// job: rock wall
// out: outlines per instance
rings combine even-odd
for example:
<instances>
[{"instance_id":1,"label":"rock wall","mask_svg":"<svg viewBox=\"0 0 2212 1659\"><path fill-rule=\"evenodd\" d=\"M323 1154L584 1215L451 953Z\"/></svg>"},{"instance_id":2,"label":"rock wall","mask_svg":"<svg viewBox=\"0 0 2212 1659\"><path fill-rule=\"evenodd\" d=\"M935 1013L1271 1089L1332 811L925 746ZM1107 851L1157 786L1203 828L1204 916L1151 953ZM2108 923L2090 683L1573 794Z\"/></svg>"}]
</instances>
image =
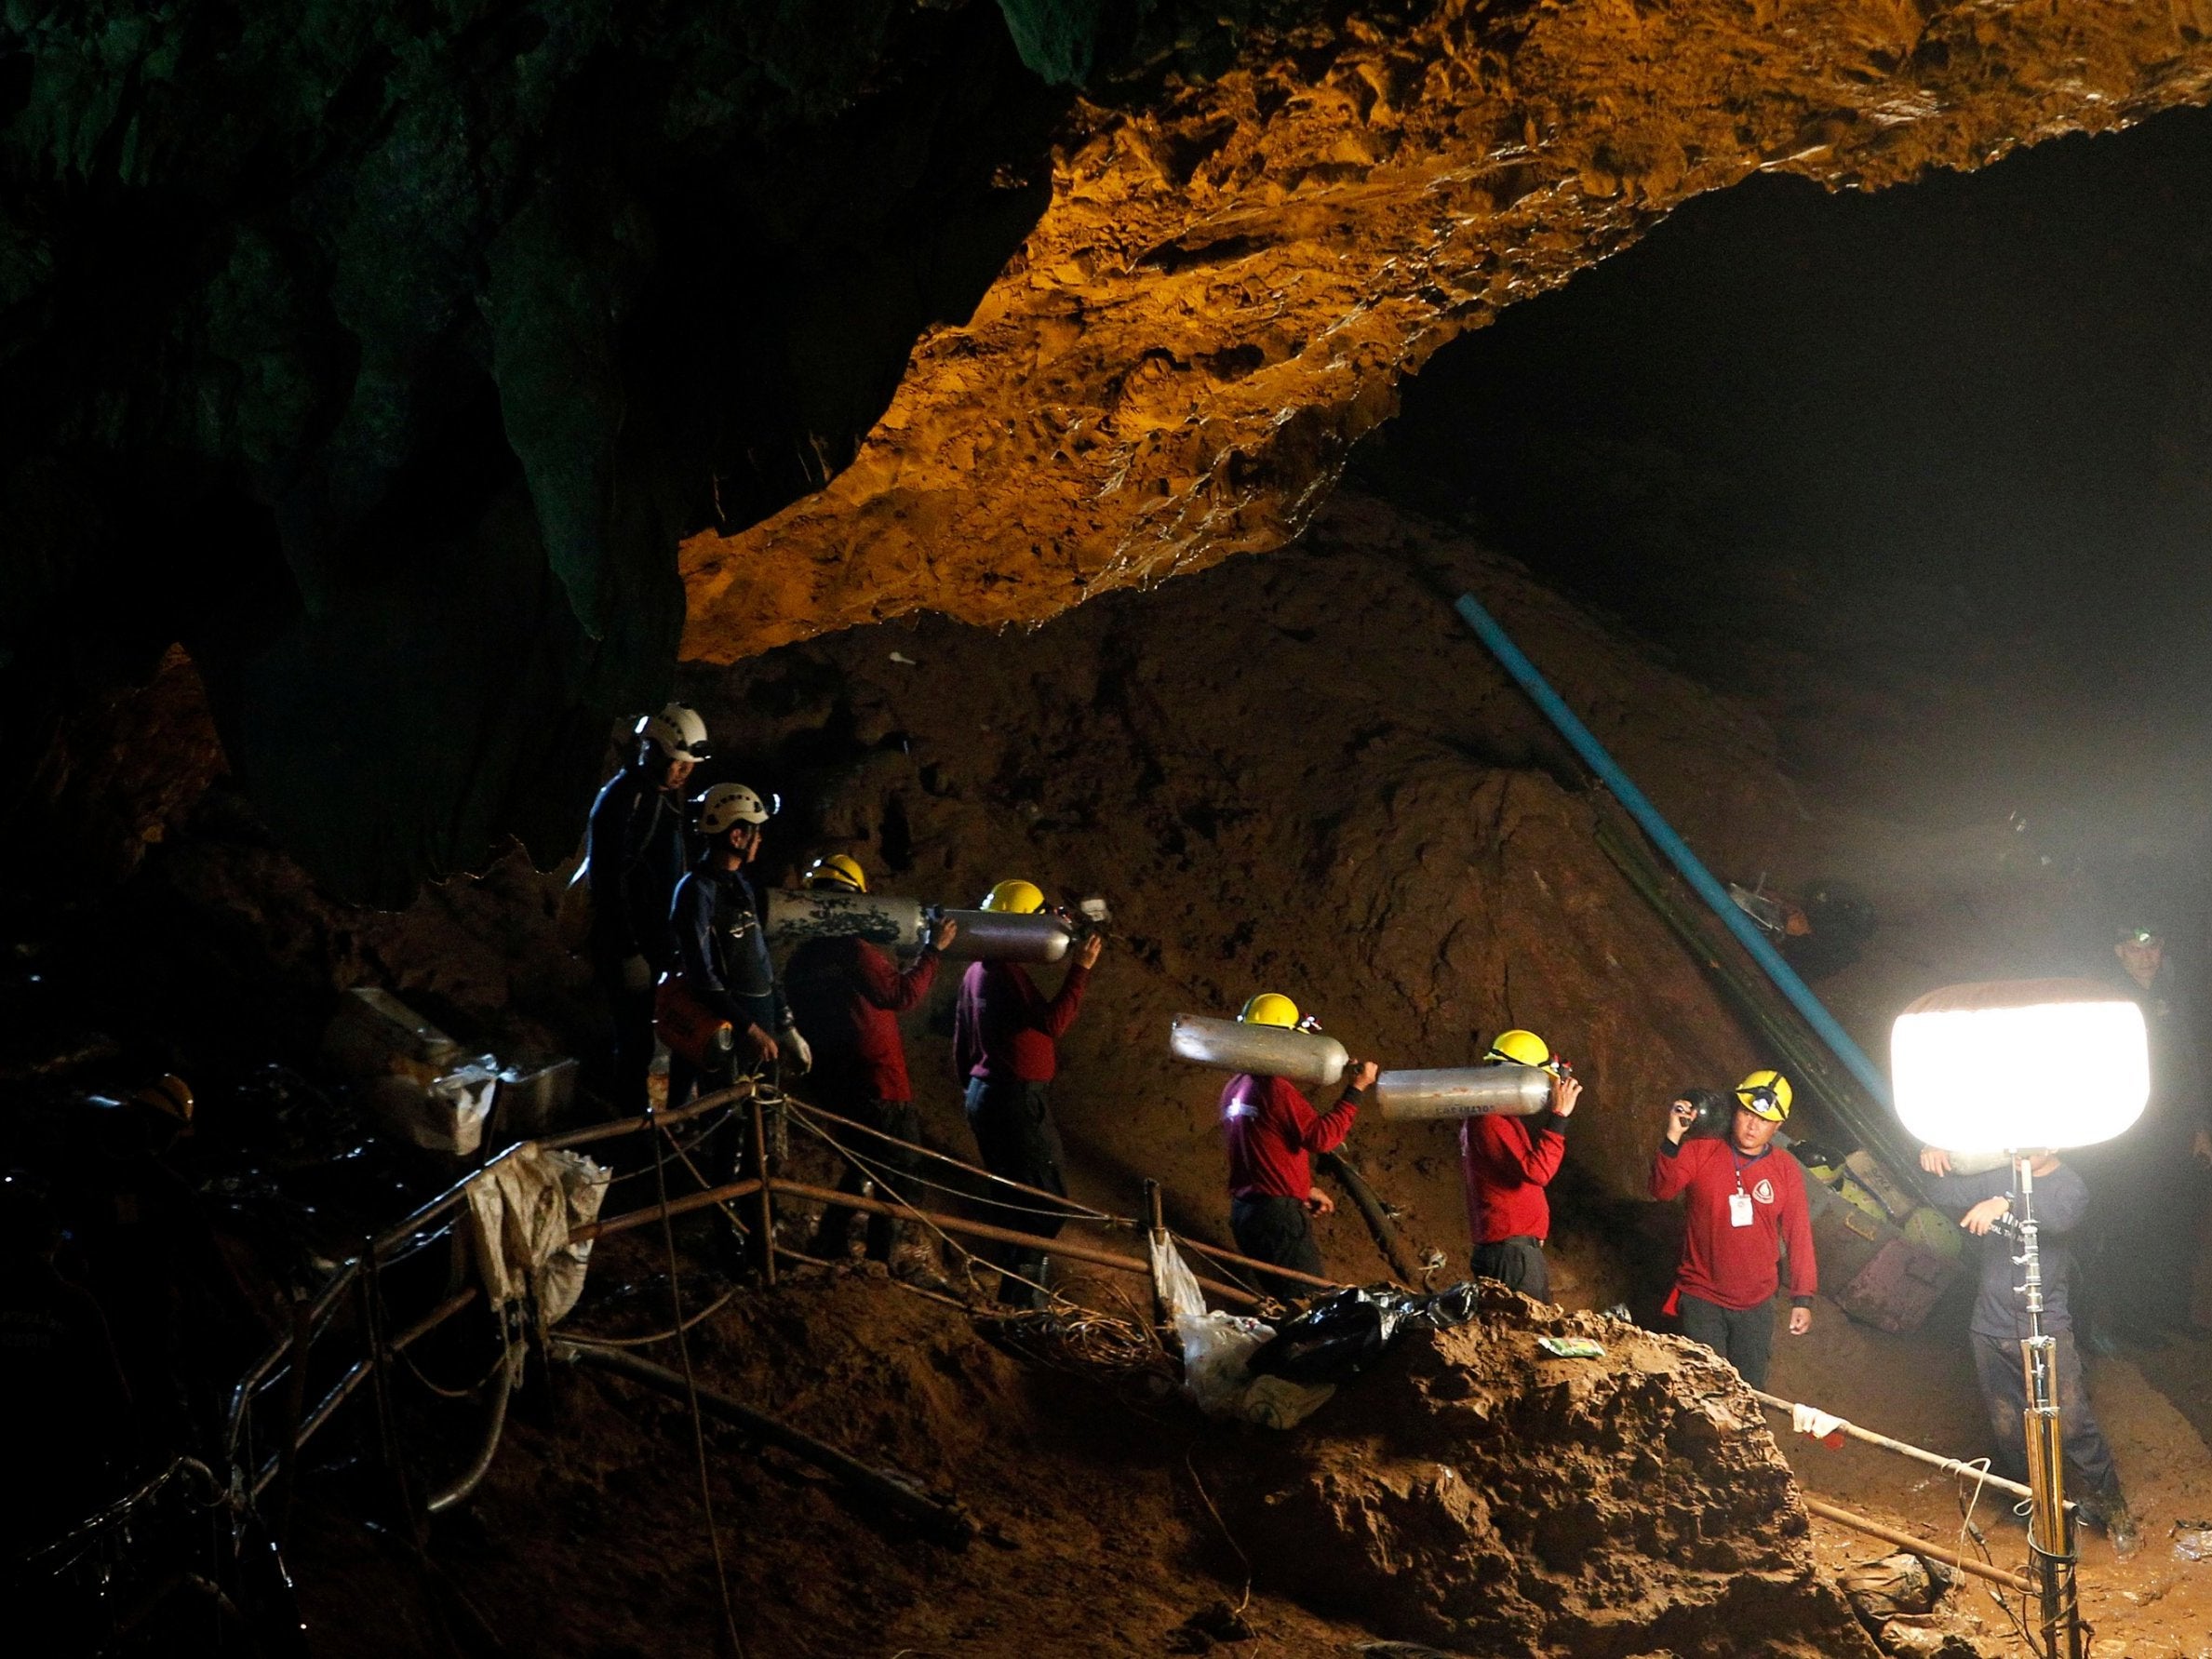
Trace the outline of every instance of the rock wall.
<instances>
[{"instance_id":1,"label":"rock wall","mask_svg":"<svg viewBox=\"0 0 2212 1659\"><path fill-rule=\"evenodd\" d=\"M2212 7L2118 7L2085 0L2039 7L1793 1L1741 6L1684 0L1556 7L1455 0L1440 6L1361 5L1253 31L1227 74L1170 86L1147 103L1084 102L1055 137L1045 213L968 320L923 338L889 408L851 466L821 490L751 530L687 542L685 655L728 661L823 629L931 608L980 622L1039 620L1105 590L1141 585L1288 540L1327 495L1351 442L1393 411L1395 383L1453 336L1621 248L1675 204L1762 169L1792 169L1842 188L1884 187L1935 167L1971 167L2061 131L2107 129L2212 89Z\"/></svg>"},{"instance_id":2,"label":"rock wall","mask_svg":"<svg viewBox=\"0 0 2212 1659\"><path fill-rule=\"evenodd\" d=\"M207 678L227 759L286 844L329 881L391 903L517 834L542 853L582 801L609 717L663 694L673 651L726 662L811 634L925 608L986 622L1027 619L1286 540L1325 497L1349 443L1389 411L1396 381L1452 335L1621 246L1672 204L1768 166L1871 186L2204 96L2212 55L2205 0L2165 6L1623 3L1575 6L1162 0L1143 8L1043 0L628 7L603 0L456 0L393 8L215 0L58 7L27 0L0 17L0 505L10 531L0 593L1 783L28 777L56 721L182 643Z\"/></svg>"}]
</instances>

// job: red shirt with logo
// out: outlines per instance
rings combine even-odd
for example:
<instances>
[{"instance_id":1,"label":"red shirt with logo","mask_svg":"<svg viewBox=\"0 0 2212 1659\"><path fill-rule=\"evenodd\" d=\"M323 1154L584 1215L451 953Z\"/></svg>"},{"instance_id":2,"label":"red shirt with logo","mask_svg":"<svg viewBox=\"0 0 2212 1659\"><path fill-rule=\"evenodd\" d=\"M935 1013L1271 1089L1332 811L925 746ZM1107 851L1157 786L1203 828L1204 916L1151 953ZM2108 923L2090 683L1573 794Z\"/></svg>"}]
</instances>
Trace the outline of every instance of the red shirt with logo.
<instances>
[{"instance_id":1,"label":"red shirt with logo","mask_svg":"<svg viewBox=\"0 0 2212 1659\"><path fill-rule=\"evenodd\" d=\"M1749 1309L1773 1299L1780 1284L1778 1259L1786 1244L1790 1262L1790 1290L1793 1300L1809 1302L1817 1290L1817 1266L1802 1168L1791 1155L1771 1145L1754 1157L1741 1154L1727 1138L1698 1138L1677 1146L1663 1140L1652 1168L1650 1189L1655 1199L1686 1198L1686 1226L1676 1290L1728 1309ZM1749 1220L1743 1225L1733 1224L1731 1200L1740 1190L1746 1197Z\"/></svg>"}]
</instances>

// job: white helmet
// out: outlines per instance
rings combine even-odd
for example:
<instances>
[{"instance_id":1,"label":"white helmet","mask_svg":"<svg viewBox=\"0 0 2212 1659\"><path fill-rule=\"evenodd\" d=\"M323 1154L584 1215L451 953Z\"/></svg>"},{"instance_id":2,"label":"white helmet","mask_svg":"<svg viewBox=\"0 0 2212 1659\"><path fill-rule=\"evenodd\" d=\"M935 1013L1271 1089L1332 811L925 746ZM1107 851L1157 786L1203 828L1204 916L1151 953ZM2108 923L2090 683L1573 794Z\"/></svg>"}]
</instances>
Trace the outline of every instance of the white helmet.
<instances>
[{"instance_id":1,"label":"white helmet","mask_svg":"<svg viewBox=\"0 0 2212 1659\"><path fill-rule=\"evenodd\" d=\"M772 808L763 804L760 796L749 787L736 783L721 783L708 790L700 799L699 829L708 837L720 836L738 823L764 824L772 814Z\"/></svg>"},{"instance_id":2,"label":"white helmet","mask_svg":"<svg viewBox=\"0 0 2212 1659\"><path fill-rule=\"evenodd\" d=\"M672 702L657 715L642 717L636 726L636 735L651 743L669 757L698 762L711 758L706 725L701 716L690 706Z\"/></svg>"}]
</instances>

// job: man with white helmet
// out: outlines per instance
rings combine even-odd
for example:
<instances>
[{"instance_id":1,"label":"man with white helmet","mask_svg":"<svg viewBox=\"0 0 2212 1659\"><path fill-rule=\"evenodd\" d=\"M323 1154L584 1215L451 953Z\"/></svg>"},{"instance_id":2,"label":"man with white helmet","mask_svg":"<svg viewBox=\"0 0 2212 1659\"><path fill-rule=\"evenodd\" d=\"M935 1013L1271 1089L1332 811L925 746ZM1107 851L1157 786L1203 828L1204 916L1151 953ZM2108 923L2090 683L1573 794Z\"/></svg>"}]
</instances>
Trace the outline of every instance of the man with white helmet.
<instances>
[{"instance_id":1,"label":"man with white helmet","mask_svg":"<svg viewBox=\"0 0 2212 1659\"><path fill-rule=\"evenodd\" d=\"M696 710L672 702L659 713L637 722L635 751L597 796L588 820L584 866L592 904L590 955L598 983L613 1015L616 1104L626 1113L643 1112L653 1051L654 987L659 976L673 967L677 947L669 917L674 892L686 869L682 790L695 765L708 756L706 727Z\"/></svg>"},{"instance_id":2,"label":"man with white helmet","mask_svg":"<svg viewBox=\"0 0 2212 1659\"><path fill-rule=\"evenodd\" d=\"M811 1058L789 1012L771 957L757 896L744 871L758 855L772 809L755 790L739 783L715 785L700 799L698 826L704 850L676 889L671 916L677 944L677 970L682 991L711 1016L730 1023L734 1039L731 1064L750 1073L781 1063L789 1070L804 1072ZM678 1077L672 1063L670 1105L681 1103L695 1079L715 1087L728 1078Z\"/></svg>"}]
</instances>

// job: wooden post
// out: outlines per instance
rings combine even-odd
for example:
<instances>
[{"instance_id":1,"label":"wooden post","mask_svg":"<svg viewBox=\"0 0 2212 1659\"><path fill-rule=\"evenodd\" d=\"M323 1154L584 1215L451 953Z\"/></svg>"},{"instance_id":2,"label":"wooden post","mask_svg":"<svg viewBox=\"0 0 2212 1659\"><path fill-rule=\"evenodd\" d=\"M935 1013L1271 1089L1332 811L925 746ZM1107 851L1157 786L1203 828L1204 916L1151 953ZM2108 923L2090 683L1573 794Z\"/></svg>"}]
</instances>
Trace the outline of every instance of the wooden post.
<instances>
[{"instance_id":1,"label":"wooden post","mask_svg":"<svg viewBox=\"0 0 2212 1659\"><path fill-rule=\"evenodd\" d=\"M2026 1577L1990 1565L1813 1496L1803 1494L1808 1512L1958 1571L2000 1585L2027 1597L2037 1587Z\"/></svg>"},{"instance_id":2,"label":"wooden post","mask_svg":"<svg viewBox=\"0 0 2212 1659\"><path fill-rule=\"evenodd\" d=\"M763 1285L773 1286L777 1282L774 1242L775 1217L772 1182L767 1165L767 1146L764 1110L757 1090L750 1099L750 1130L754 1172L761 1184L758 1197L759 1213L756 1246L758 1269Z\"/></svg>"}]
</instances>

